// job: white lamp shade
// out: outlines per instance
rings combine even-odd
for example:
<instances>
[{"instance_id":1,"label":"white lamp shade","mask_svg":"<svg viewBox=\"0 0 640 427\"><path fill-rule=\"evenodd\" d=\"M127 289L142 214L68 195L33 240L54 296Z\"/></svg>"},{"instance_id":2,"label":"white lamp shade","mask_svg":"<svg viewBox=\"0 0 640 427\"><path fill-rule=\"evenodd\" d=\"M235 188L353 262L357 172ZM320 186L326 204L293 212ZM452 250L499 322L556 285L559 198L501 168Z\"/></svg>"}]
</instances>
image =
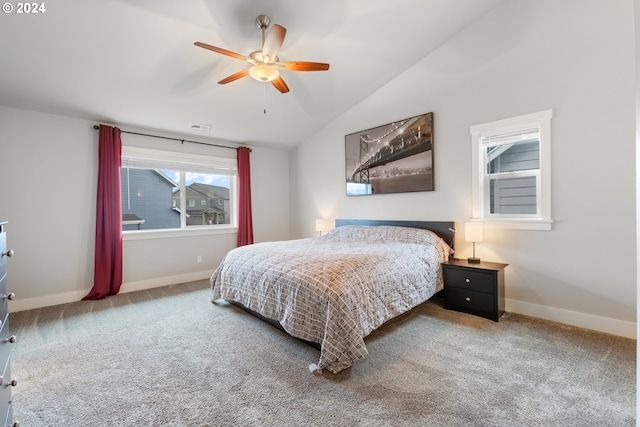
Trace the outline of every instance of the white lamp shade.
<instances>
[{"instance_id":1,"label":"white lamp shade","mask_svg":"<svg viewBox=\"0 0 640 427\"><path fill-rule=\"evenodd\" d=\"M316 219L316 231L323 232L330 231L333 227L333 221L332 221L328 219Z\"/></svg>"},{"instance_id":2,"label":"white lamp shade","mask_svg":"<svg viewBox=\"0 0 640 427\"><path fill-rule=\"evenodd\" d=\"M483 239L483 226L482 222L467 222L465 225L465 241L470 242L481 242Z\"/></svg>"}]
</instances>

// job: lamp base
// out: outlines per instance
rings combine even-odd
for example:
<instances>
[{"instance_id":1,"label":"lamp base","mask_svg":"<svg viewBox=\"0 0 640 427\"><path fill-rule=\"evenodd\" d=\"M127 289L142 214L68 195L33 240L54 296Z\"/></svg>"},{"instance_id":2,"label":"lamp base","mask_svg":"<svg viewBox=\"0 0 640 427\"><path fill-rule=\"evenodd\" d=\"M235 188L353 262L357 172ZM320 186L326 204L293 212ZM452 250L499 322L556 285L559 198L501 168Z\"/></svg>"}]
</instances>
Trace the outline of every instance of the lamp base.
<instances>
[{"instance_id":1,"label":"lamp base","mask_svg":"<svg viewBox=\"0 0 640 427\"><path fill-rule=\"evenodd\" d=\"M468 263L477 264L481 262L481 259L479 258L471 257L469 258L468 259Z\"/></svg>"}]
</instances>

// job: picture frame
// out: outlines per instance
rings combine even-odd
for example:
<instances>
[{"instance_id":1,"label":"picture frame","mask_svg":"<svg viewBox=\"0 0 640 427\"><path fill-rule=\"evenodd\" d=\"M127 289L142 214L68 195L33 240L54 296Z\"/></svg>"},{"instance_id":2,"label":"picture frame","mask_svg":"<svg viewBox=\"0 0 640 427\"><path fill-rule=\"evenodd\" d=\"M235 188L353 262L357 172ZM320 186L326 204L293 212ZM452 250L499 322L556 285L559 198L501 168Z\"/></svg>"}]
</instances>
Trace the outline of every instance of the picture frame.
<instances>
[{"instance_id":1,"label":"picture frame","mask_svg":"<svg viewBox=\"0 0 640 427\"><path fill-rule=\"evenodd\" d=\"M351 196L426 191L434 191L434 163L433 112L431 112L350 134L345 136L345 159L346 195Z\"/></svg>"}]
</instances>

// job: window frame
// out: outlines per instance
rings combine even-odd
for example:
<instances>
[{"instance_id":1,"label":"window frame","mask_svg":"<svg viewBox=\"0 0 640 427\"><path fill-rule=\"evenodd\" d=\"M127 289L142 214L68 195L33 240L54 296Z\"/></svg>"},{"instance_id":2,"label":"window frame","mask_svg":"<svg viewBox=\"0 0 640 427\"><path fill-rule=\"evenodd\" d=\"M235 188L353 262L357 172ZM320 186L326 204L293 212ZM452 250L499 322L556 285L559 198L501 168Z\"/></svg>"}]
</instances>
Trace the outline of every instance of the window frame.
<instances>
[{"instance_id":1,"label":"window frame","mask_svg":"<svg viewBox=\"0 0 640 427\"><path fill-rule=\"evenodd\" d=\"M123 230L123 240L138 240L158 238L181 237L194 235L224 234L237 232L237 209L238 205L237 184L237 159L205 155L154 149L122 145L121 168L162 169L176 170L186 173L192 172L225 175L230 175L229 197L230 201L230 224L216 224L197 226L186 226L186 220L182 212L186 211L186 183L181 179L181 194L179 206L181 213L181 223L180 228L159 229L151 230Z\"/></svg>"},{"instance_id":2,"label":"window frame","mask_svg":"<svg viewBox=\"0 0 640 427\"><path fill-rule=\"evenodd\" d=\"M552 109L514 117L471 126L470 130L472 147L472 221L481 221L490 228L541 230L550 230L552 222L551 215L551 127ZM485 157L487 144L483 144L483 139L493 136L513 132L524 131L533 128L539 128L539 141L540 163L538 170L507 172L496 174L487 172ZM536 214L493 214L489 212L490 206L490 184L492 175L505 179L525 176L536 178Z\"/></svg>"}]
</instances>

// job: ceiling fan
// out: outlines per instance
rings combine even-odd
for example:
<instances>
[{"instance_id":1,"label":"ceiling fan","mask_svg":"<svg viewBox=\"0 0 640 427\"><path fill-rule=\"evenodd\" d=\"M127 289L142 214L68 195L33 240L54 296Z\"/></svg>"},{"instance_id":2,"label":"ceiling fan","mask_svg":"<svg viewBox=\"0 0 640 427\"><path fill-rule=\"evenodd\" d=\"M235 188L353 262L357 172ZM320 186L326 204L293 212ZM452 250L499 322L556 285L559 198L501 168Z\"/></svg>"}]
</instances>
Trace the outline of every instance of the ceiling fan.
<instances>
[{"instance_id":1,"label":"ceiling fan","mask_svg":"<svg viewBox=\"0 0 640 427\"><path fill-rule=\"evenodd\" d=\"M320 71L329 69L329 64L325 63L297 61L281 61L277 55L285 37L287 29L275 23L265 39L265 31L271 21L267 15L261 15L256 18L255 24L262 30L262 49L252 52L248 57L222 48L195 41L195 45L218 53L249 62L251 67L233 74L219 81L218 84L226 84L239 79L248 75L261 82L271 82L276 89L283 93L289 92L289 88L280 75L280 70L299 71Z\"/></svg>"}]
</instances>

